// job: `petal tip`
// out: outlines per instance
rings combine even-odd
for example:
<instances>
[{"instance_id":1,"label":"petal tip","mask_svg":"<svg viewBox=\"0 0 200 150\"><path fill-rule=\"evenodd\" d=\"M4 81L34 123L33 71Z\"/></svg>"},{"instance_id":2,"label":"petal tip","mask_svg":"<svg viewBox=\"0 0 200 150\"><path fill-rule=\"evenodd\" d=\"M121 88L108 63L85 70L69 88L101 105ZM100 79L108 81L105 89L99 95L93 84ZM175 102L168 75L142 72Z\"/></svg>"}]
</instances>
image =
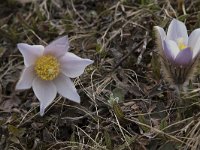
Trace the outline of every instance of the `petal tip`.
<instances>
[{"instance_id":1,"label":"petal tip","mask_svg":"<svg viewBox=\"0 0 200 150\"><path fill-rule=\"evenodd\" d=\"M77 95L76 99L72 100L75 102L80 104L80 97L81 96Z\"/></svg>"},{"instance_id":2,"label":"petal tip","mask_svg":"<svg viewBox=\"0 0 200 150\"><path fill-rule=\"evenodd\" d=\"M80 103L80 97L78 93L76 92L72 94L74 95L71 97L67 97L69 100L77 103Z\"/></svg>"},{"instance_id":3,"label":"petal tip","mask_svg":"<svg viewBox=\"0 0 200 150\"><path fill-rule=\"evenodd\" d=\"M19 43L18 42L17 47L19 50L23 49L24 46L29 44L23 43Z\"/></svg>"},{"instance_id":4,"label":"petal tip","mask_svg":"<svg viewBox=\"0 0 200 150\"><path fill-rule=\"evenodd\" d=\"M40 105L40 115L41 117L44 116L45 110L45 108L41 106L41 103Z\"/></svg>"},{"instance_id":5,"label":"petal tip","mask_svg":"<svg viewBox=\"0 0 200 150\"><path fill-rule=\"evenodd\" d=\"M22 90L24 90L20 88L20 86L19 82L18 82L15 87L15 91Z\"/></svg>"},{"instance_id":6,"label":"petal tip","mask_svg":"<svg viewBox=\"0 0 200 150\"><path fill-rule=\"evenodd\" d=\"M80 101L80 96L78 96L78 98L77 102L80 103L81 99Z\"/></svg>"},{"instance_id":7,"label":"petal tip","mask_svg":"<svg viewBox=\"0 0 200 150\"><path fill-rule=\"evenodd\" d=\"M19 47L24 43L19 43L18 42L17 47Z\"/></svg>"},{"instance_id":8,"label":"petal tip","mask_svg":"<svg viewBox=\"0 0 200 150\"><path fill-rule=\"evenodd\" d=\"M17 84L15 87L15 91L21 90Z\"/></svg>"},{"instance_id":9,"label":"petal tip","mask_svg":"<svg viewBox=\"0 0 200 150\"><path fill-rule=\"evenodd\" d=\"M77 91L71 94L74 96L68 97L67 97L69 100L77 103L80 103L80 97L78 93L77 92Z\"/></svg>"},{"instance_id":10,"label":"petal tip","mask_svg":"<svg viewBox=\"0 0 200 150\"><path fill-rule=\"evenodd\" d=\"M162 27L157 26L153 26L154 29L158 30L158 29Z\"/></svg>"},{"instance_id":11,"label":"petal tip","mask_svg":"<svg viewBox=\"0 0 200 150\"><path fill-rule=\"evenodd\" d=\"M88 65L93 64L95 62L93 60L87 59L88 63Z\"/></svg>"},{"instance_id":12,"label":"petal tip","mask_svg":"<svg viewBox=\"0 0 200 150\"><path fill-rule=\"evenodd\" d=\"M175 18L173 18L171 22L172 23L179 23L184 24L184 23Z\"/></svg>"},{"instance_id":13,"label":"petal tip","mask_svg":"<svg viewBox=\"0 0 200 150\"><path fill-rule=\"evenodd\" d=\"M17 84L15 87L15 91L26 90L32 88L30 87L24 87L24 85L21 85L19 82L19 80Z\"/></svg>"}]
</instances>

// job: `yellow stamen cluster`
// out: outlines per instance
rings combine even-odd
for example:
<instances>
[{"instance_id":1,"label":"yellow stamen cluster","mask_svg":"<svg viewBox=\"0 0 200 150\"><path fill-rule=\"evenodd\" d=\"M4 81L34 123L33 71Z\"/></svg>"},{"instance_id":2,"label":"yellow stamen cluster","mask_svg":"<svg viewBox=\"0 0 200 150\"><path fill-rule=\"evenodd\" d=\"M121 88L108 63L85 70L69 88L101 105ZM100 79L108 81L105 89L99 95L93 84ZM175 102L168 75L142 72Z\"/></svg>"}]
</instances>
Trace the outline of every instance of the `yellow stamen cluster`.
<instances>
[{"instance_id":1,"label":"yellow stamen cluster","mask_svg":"<svg viewBox=\"0 0 200 150\"><path fill-rule=\"evenodd\" d=\"M177 41L179 49L182 50L188 47L184 44L183 38L179 38Z\"/></svg>"},{"instance_id":2,"label":"yellow stamen cluster","mask_svg":"<svg viewBox=\"0 0 200 150\"><path fill-rule=\"evenodd\" d=\"M36 61L34 69L35 69L36 73L41 79L46 80L52 80L56 78L58 76L60 72L60 64L56 58L56 57L49 55L44 55L40 57L36 60Z\"/></svg>"}]
</instances>

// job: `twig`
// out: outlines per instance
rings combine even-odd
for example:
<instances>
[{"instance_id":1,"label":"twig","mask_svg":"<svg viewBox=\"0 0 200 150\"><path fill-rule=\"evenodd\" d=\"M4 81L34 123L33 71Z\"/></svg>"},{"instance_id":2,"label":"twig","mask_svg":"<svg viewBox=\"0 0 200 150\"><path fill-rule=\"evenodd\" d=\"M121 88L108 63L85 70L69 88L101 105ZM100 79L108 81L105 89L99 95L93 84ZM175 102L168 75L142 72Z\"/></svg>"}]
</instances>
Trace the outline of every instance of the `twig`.
<instances>
[{"instance_id":1,"label":"twig","mask_svg":"<svg viewBox=\"0 0 200 150\"><path fill-rule=\"evenodd\" d=\"M116 65L113 69L112 71L114 71L120 66L123 61L125 61L127 57L129 57L132 52L137 49L142 45L143 41L139 42L141 43L137 43L139 44L137 45L123 57L122 58Z\"/></svg>"}]
</instances>

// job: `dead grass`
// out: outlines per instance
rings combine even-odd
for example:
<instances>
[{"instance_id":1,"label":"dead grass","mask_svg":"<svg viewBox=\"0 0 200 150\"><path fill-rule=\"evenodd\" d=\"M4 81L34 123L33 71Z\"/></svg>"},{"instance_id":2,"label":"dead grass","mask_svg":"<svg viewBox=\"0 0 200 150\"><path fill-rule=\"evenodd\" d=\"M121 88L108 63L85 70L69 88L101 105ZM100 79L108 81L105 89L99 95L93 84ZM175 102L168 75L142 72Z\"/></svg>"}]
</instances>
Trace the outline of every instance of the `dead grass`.
<instances>
[{"instance_id":1,"label":"dead grass","mask_svg":"<svg viewBox=\"0 0 200 150\"><path fill-rule=\"evenodd\" d=\"M199 77L191 84L190 91L179 98L174 94L174 90L163 80L155 51L156 47L153 29L153 26L158 25L166 28L171 18L176 17L183 21L186 20L186 24L190 32L194 29L199 27L199 14L200 6L198 0L195 0L191 2L186 0L184 6L177 2L172 1L140 0L86 0L52 1L48 0L23 3L24 1L7 0L0 4L0 118L0 149L39 150L69 149L120 150L143 150L147 149L154 150L162 150L166 149L175 150L187 149L196 150L200 148L200 138L199 134L200 120L199 110L200 106L199 95ZM94 65L89 66L81 77L74 80L81 97L81 104L76 104L58 96L52 105L47 109L44 117L39 117L39 103L31 90L27 90L22 92L16 92L14 88L23 67L22 57L16 47L17 42L22 42L32 44L45 44L57 37L66 34L70 37L70 50L74 53L82 57L89 58L95 61Z\"/></svg>"}]
</instances>

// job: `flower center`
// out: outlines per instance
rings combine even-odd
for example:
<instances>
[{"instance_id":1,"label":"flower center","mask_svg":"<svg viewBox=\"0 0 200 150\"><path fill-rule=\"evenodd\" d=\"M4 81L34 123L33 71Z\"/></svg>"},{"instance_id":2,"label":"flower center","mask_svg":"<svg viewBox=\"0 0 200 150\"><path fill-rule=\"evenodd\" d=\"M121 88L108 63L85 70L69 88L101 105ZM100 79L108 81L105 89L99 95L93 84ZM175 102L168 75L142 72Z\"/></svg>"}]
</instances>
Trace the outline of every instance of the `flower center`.
<instances>
[{"instance_id":1,"label":"flower center","mask_svg":"<svg viewBox=\"0 0 200 150\"><path fill-rule=\"evenodd\" d=\"M181 38L178 38L180 39L177 39L178 46L180 50L182 50L188 47L185 45L183 40L185 39Z\"/></svg>"},{"instance_id":2,"label":"flower center","mask_svg":"<svg viewBox=\"0 0 200 150\"><path fill-rule=\"evenodd\" d=\"M60 64L56 58L56 57L49 55L46 55L39 57L36 61L34 69L35 69L36 73L41 79L46 80L52 80L56 78L59 74L60 70Z\"/></svg>"}]
</instances>

